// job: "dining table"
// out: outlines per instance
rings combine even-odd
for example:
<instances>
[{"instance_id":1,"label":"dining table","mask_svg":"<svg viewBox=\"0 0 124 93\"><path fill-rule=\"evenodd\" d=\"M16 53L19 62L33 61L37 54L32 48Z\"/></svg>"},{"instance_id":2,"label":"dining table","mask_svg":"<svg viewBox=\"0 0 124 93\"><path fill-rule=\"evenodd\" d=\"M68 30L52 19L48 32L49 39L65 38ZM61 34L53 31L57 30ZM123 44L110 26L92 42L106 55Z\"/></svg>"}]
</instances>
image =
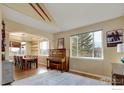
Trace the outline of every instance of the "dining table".
<instances>
[{"instance_id":1,"label":"dining table","mask_svg":"<svg viewBox=\"0 0 124 93\"><path fill-rule=\"evenodd\" d=\"M31 70L31 64L34 63L36 64L36 68L38 68L38 63L37 58L29 57L24 57L23 59L25 63L26 61L26 65L28 62Z\"/></svg>"}]
</instances>

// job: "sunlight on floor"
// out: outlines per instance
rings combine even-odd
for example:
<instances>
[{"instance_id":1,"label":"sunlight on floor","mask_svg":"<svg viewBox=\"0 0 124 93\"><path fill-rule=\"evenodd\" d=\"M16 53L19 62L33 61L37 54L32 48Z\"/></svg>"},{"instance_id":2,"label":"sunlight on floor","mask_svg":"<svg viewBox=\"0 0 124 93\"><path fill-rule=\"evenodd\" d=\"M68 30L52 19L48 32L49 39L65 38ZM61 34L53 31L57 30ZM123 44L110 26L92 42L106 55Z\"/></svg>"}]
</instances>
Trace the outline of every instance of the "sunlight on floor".
<instances>
[{"instance_id":1,"label":"sunlight on floor","mask_svg":"<svg viewBox=\"0 0 124 93\"><path fill-rule=\"evenodd\" d=\"M42 74L48 72L47 70L40 70L36 73L38 74Z\"/></svg>"}]
</instances>

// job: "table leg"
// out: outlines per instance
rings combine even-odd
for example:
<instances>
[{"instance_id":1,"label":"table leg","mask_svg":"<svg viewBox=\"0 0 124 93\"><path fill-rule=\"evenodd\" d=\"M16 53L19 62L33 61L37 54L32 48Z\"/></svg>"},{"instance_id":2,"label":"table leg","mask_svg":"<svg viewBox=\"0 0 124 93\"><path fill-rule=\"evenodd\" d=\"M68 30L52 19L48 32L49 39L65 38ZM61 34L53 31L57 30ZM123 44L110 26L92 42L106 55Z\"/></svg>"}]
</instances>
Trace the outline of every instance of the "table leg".
<instances>
[{"instance_id":1,"label":"table leg","mask_svg":"<svg viewBox=\"0 0 124 93\"><path fill-rule=\"evenodd\" d=\"M63 62L61 62L61 72L63 72Z\"/></svg>"},{"instance_id":2,"label":"table leg","mask_svg":"<svg viewBox=\"0 0 124 93\"><path fill-rule=\"evenodd\" d=\"M49 61L47 59L47 70L49 67Z\"/></svg>"},{"instance_id":3,"label":"table leg","mask_svg":"<svg viewBox=\"0 0 124 93\"><path fill-rule=\"evenodd\" d=\"M38 60L36 63L36 68L38 68Z\"/></svg>"},{"instance_id":4,"label":"table leg","mask_svg":"<svg viewBox=\"0 0 124 93\"><path fill-rule=\"evenodd\" d=\"M29 62L30 70L31 68L31 62Z\"/></svg>"}]
</instances>

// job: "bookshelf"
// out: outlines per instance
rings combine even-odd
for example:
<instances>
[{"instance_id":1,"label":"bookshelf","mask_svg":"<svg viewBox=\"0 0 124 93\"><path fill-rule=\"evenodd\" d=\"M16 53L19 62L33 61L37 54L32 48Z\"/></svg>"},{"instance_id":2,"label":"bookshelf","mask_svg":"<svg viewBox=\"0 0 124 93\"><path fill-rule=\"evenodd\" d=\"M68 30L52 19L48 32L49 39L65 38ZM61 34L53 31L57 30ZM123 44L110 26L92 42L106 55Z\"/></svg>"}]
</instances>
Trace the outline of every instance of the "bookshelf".
<instances>
[{"instance_id":1,"label":"bookshelf","mask_svg":"<svg viewBox=\"0 0 124 93\"><path fill-rule=\"evenodd\" d=\"M31 44L31 54L34 55L38 55L38 42L36 41L32 41Z\"/></svg>"}]
</instances>

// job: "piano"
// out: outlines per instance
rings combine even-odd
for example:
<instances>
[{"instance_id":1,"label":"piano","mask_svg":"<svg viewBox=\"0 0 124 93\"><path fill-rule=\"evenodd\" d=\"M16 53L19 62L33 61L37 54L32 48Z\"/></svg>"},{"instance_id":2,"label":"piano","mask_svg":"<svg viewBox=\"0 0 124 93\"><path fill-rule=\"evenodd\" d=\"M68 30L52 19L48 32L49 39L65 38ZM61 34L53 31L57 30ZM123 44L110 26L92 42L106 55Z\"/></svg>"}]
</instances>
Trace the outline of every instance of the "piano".
<instances>
[{"instance_id":1,"label":"piano","mask_svg":"<svg viewBox=\"0 0 124 93\"><path fill-rule=\"evenodd\" d=\"M66 54L67 50L66 52L66 49L49 49L49 56L47 58L47 69L54 69L61 70L61 72L65 71L69 71L69 58Z\"/></svg>"}]
</instances>

